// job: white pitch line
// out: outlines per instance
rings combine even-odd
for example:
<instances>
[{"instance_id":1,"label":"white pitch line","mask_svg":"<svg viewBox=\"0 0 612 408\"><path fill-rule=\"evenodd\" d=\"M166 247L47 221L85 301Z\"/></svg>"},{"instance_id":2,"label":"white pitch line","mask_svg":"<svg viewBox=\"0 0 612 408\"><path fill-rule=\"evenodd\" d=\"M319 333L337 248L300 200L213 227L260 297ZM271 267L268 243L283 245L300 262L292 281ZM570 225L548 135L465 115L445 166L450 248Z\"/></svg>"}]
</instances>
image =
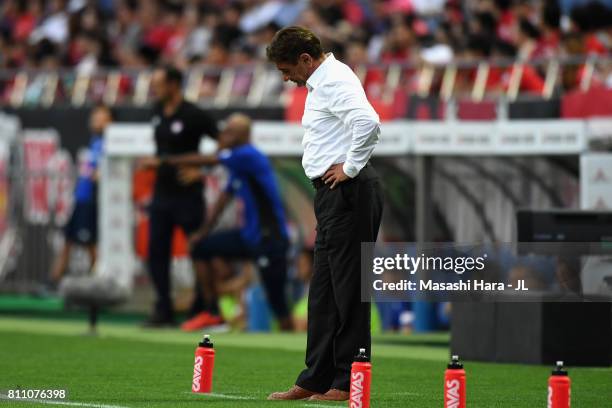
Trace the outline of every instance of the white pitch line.
<instances>
[{"instance_id":1,"label":"white pitch line","mask_svg":"<svg viewBox=\"0 0 612 408\"><path fill-rule=\"evenodd\" d=\"M185 391L184 394L188 394L197 396L210 397L216 397L224 399L243 400L253 400L257 399L253 397L234 395L223 394L217 393L196 393Z\"/></svg>"},{"instance_id":2,"label":"white pitch line","mask_svg":"<svg viewBox=\"0 0 612 408\"><path fill-rule=\"evenodd\" d=\"M129 407L114 405L102 404L79 402L73 402L53 400L38 399L20 398L10 398L6 395L0 393L0 399L9 401L14 402L28 402L55 405L74 406L78 407L101 408L127 408Z\"/></svg>"}]
</instances>

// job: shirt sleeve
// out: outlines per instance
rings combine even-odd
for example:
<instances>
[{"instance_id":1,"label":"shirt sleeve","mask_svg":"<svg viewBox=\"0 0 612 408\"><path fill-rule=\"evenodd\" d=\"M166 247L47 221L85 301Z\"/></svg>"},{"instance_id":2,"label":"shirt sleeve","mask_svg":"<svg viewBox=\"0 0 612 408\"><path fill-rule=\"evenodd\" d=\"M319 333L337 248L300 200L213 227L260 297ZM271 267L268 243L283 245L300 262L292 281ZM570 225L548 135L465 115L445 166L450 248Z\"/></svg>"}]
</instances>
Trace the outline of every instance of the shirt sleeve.
<instances>
[{"instance_id":1,"label":"shirt sleeve","mask_svg":"<svg viewBox=\"0 0 612 408\"><path fill-rule=\"evenodd\" d=\"M378 116L367 99L363 89L360 85L346 81L339 81L325 85L330 103L329 108L332 114L339 118L351 131L352 142L343 166L344 173L353 179L368 162L380 137L380 121Z\"/></svg>"},{"instance_id":2,"label":"shirt sleeve","mask_svg":"<svg viewBox=\"0 0 612 408\"><path fill-rule=\"evenodd\" d=\"M200 109L199 108L197 115L196 123L198 124L199 131L200 135L206 135L216 140L218 136L218 131L217 122L206 112Z\"/></svg>"},{"instance_id":3,"label":"shirt sleeve","mask_svg":"<svg viewBox=\"0 0 612 408\"><path fill-rule=\"evenodd\" d=\"M249 162L245 152L243 152L239 147L234 149L223 149L218 152L217 155L218 158L221 163L233 172L239 172L249 170L245 168Z\"/></svg>"}]
</instances>

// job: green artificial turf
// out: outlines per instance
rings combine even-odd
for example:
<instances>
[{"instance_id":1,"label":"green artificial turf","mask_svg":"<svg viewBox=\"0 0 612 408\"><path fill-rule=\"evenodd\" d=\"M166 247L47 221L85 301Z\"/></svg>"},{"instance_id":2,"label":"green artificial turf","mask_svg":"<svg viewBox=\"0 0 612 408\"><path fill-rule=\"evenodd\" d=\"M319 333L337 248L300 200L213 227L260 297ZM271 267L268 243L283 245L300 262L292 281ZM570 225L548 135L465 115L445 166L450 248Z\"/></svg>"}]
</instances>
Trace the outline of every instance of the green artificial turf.
<instances>
[{"instance_id":1,"label":"green artificial turf","mask_svg":"<svg viewBox=\"0 0 612 408\"><path fill-rule=\"evenodd\" d=\"M30 319L0 316L0 389L20 388L64 388L68 390L70 406L169 407L324 407L347 406L347 403L269 402L264 399L270 392L289 388L303 364L305 339L304 335L230 333L213 335L216 351L214 392L222 395L203 396L190 393L194 349L200 334L181 333L177 330L143 330L131 325L101 322L99 337L84 336L85 324L81 322L46 319ZM448 335L379 336L374 339L372 407L442 407L442 382L448 351ZM550 367L466 362L468 407L545 407L547 379ZM595 408L612 406L612 368L570 368L572 383L572 408ZM34 402L10 402L0 399L0 406L53 406Z\"/></svg>"}]
</instances>

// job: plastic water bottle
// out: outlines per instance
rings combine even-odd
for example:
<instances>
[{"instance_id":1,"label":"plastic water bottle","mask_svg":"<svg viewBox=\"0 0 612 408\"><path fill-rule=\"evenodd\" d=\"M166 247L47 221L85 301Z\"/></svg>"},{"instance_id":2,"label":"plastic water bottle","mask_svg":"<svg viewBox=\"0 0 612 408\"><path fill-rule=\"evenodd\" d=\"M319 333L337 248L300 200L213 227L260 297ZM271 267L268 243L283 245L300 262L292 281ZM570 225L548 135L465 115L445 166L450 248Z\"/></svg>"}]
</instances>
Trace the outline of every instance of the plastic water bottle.
<instances>
[{"instance_id":1,"label":"plastic water bottle","mask_svg":"<svg viewBox=\"0 0 612 408\"><path fill-rule=\"evenodd\" d=\"M197 393L210 393L212 390L213 375L215 352L209 335L204 335L203 340L198 345L195 352L194 370L192 386L192 392Z\"/></svg>"},{"instance_id":2,"label":"plastic water bottle","mask_svg":"<svg viewBox=\"0 0 612 408\"><path fill-rule=\"evenodd\" d=\"M466 374L462 363L459 362L459 358L457 355L453 355L445 373L444 390L444 408L466 408Z\"/></svg>"},{"instance_id":3,"label":"plastic water bottle","mask_svg":"<svg viewBox=\"0 0 612 408\"><path fill-rule=\"evenodd\" d=\"M349 405L350 408L370 408L371 369L371 364L364 348L360 348L357 356L355 356L351 371Z\"/></svg>"}]
</instances>

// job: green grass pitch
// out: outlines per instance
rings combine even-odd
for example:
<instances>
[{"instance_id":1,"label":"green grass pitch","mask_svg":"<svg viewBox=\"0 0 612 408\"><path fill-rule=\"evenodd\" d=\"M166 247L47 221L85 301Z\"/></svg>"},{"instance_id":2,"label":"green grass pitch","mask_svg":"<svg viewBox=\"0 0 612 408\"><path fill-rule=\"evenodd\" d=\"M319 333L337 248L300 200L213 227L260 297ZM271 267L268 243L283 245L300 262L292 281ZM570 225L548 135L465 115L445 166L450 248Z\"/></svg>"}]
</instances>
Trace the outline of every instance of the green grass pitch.
<instances>
[{"instance_id":1,"label":"green grass pitch","mask_svg":"<svg viewBox=\"0 0 612 408\"><path fill-rule=\"evenodd\" d=\"M200 334L181 333L177 330L142 330L132 325L104 322L100 323L100 336L92 337L83 335L86 326L83 322L52 319L30 319L0 316L0 388L5 393L7 389L65 388L69 391L68 399L60 405L0 400L0 406L31 407L35 406L130 407L275 407L309 407L313 408L347 406L346 403L312 403L305 401L279 402L264 400L270 392L289 388L303 365L305 340L304 335L230 333L213 335L216 352L213 396L194 395L190 392L194 350ZM389 335L375 337L373 345L373 379L372 408L390 407L442 407L442 381L448 353L448 334L403 336ZM466 362L468 406L488 408L497 407L545 407L547 384L550 367ZM612 408L612 368L570 368L573 408Z\"/></svg>"}]
</instances>

